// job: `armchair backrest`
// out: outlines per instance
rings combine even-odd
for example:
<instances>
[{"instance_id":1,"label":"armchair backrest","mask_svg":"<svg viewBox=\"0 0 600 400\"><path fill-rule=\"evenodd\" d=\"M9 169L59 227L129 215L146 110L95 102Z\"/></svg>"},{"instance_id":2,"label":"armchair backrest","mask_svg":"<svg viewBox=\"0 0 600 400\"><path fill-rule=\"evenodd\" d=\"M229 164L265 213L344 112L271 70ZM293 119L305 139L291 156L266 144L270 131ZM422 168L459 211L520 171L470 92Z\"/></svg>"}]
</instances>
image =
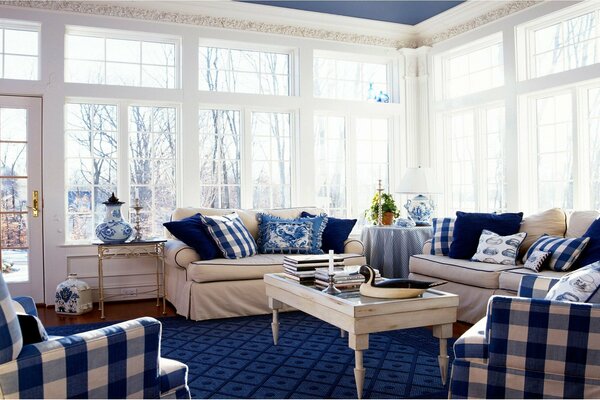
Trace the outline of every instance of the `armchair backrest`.
<instances>
[{"instance_id":1,"label":"armchair backrest","mask_svg":"<svg viewBox=\"0 0 600 400\"><path fill-rule=\"evenodd\" d=\"M539 298L543 299L547 293L558 281L557 279L535 275L526 275L521 278L518 294L518 297L533 298Z\"/></svg>"},{"instance_id":2,"label":"armchair backrest","mask_svg":"<svg viewBox=\"0 0 600 400\"><path fill-rule=\"evenodd\" d=\"M23 346L23 341L22 334L15 309L6 283L0 272L0 364L8 362L17 358Z\"/></svg>"}]
</instances>

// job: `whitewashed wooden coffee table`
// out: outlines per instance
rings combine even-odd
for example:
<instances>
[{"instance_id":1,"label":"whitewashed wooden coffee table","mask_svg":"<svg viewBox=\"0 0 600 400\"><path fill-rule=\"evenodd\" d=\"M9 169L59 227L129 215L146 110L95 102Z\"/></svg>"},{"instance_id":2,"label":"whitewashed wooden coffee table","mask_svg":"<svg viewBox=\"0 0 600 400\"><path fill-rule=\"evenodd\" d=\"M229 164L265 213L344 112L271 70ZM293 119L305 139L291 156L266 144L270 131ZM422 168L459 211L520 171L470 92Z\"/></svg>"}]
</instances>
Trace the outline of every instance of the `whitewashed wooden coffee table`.
<instances>
[{"instance_id":1,"label":"whitewashed wooden coffee table","mask_svg":"<svg viewBox=\"0 0 600 400\"><path fill-rule=\"evenodd\" d=\"M348 331L348 346L355 351L355 365L354 372L358 398L362 397L365 374L363 363L363 351L369 348L369 334L392 330L433 326L433 336L439 338L440 354L438 358L442 382L446 383L449 358L447 354L447 338L452 337L452 326L456 319L459 300L457 295L430 289L420 297L411 299L379 299L362 296L357 292L344 293L336 296L325 294L311 286L305 286L285 277L284 274L266 274L264 278L269 304L273 312L272 328L274 344L277 345L279 329L279 310L285 305L293 307L341 329L343 334Z\"/></svg>"}]
</instances>

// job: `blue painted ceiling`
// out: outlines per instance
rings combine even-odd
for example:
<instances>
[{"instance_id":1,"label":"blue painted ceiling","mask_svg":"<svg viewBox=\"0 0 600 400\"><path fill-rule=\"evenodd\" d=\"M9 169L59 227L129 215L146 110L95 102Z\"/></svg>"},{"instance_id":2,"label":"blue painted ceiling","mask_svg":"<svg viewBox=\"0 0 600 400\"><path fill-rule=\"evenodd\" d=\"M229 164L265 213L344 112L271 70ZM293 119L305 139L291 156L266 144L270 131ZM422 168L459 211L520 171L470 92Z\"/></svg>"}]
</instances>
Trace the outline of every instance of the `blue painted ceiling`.
<instances>
[{"instance_id":1,"label":"blue painted ceiling","mask_svg":"<svg viewBox=\"0 0 600 400\"><path fill-rule=\"evenodd\" d=\"M333 1L323 1L319 0L307 1L283 0L238 0L244 2L309 11L367 19L388 22L411 25L415 25L462 3L464 1L442 1L430 0L410 1L394 0L378 1L380 0L346 1L341 0Z\"/></svg>"}]
</instances>

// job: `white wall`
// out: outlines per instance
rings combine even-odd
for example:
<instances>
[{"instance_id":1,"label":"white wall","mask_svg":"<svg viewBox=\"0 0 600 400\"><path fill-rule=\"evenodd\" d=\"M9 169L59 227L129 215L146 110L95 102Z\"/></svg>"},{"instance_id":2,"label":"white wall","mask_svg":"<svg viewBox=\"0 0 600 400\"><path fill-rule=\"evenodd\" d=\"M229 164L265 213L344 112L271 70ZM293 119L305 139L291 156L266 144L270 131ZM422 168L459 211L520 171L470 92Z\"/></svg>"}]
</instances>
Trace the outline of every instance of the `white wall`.
<instances>
[{"instance_id":1,"label":"white wall","mask_svg":"<svg viewBox=\"0 0 600 400\"><path fill-rule=\"evenodd\" d=\"M43 173L45 277L45 298L47 304L53 304L54 288L73 271L93 287L97 287L97 255L95 245L65 245L64 138L63 107L67 99L109 99L181 104L181 162L187 166L197 165L198 151L198 125L197 111L200 104L233 106L248 105L258 109L294 111L298 116L297 137L303 156L296 168L299 187L293 194L293 205L311 205L314 200L313 178L314 172L310 155L313 148L313 114L315 110L369 117L379 116L392 117L394 128L393 168L390 175L391 182L398 178L405 166L407 153L418 154L418 140L406 141L405 112L407 105L403 100L400 104L371 104L337 100L317 99L312 96L312 54L315 49L362 54L366 58L373 56L394 59L394 97L404 99L405 58L415 57L411 53L401 54L396 49L285 36L128 19L0 6L1 18L31 21L41 23L41 68L39 81L0 80L0 93L24 96L39 96L43 98ZM182 89L160 89L64 83L64 34L66 25L86 26L176 35L182 37ZM297 53L298 96L283 97L203 92L198 91L198 42L201 37L209 43L219 40L246 42L268 46L279 46L295 49ZM119 293L124 287L152 288L156 281L152 262L116 261L105 262L105 285L108 293ZM197 168L182 168L177 176L182 183L177 206L197 206Z\"/></svg>"}]
</instances>

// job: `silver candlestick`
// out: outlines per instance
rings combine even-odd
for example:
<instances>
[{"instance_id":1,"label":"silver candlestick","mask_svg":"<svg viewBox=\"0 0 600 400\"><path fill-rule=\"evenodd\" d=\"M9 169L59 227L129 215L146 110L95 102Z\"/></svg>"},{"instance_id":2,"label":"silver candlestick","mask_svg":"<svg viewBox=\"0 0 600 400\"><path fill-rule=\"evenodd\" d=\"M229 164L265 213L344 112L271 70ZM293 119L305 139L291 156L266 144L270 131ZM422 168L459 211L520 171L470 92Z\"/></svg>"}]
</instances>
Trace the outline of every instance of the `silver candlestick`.
<instances>
[{"instance_id":1,"label":"silver candlestick","mask_svg":"<svg viewBox=\"0 0 600 400\"><path fill-rule=\"evenodd\" d=\"M382 220L383 209L382 200L382 194L384 190L381 179L379 179L378 182L378 186L377 190L378 194L378 212L377 223L378 227L383 225Z\"/></svg>"},{"instance_id":2,"label":"silver candlestick","mask_svg":"<svg viewBox=\"0 0 600 400\"><path fill-rule=\"evenodd\" d=\"M330 273L328 274L329 278L328 286L324 289L321 291L324 293L332 295L336 295L341 293L341 291L335 287L334 280L335 273Z\"/></svg>"},{"instance_id":3,"label":"silver candlestick","mask_svg":"<svg viewBox=\"0 0 600 400\"><path fill-rule=\"evenodd\" d=\"M134 228L136 231L135 236L133 240L138 241L142 240L141 225L141 220L140 211L144 208L140 205L139 198L135 198L135 205L131 207L135 211L134 222L135 223Z\"/></svg>"}]
</instances>

